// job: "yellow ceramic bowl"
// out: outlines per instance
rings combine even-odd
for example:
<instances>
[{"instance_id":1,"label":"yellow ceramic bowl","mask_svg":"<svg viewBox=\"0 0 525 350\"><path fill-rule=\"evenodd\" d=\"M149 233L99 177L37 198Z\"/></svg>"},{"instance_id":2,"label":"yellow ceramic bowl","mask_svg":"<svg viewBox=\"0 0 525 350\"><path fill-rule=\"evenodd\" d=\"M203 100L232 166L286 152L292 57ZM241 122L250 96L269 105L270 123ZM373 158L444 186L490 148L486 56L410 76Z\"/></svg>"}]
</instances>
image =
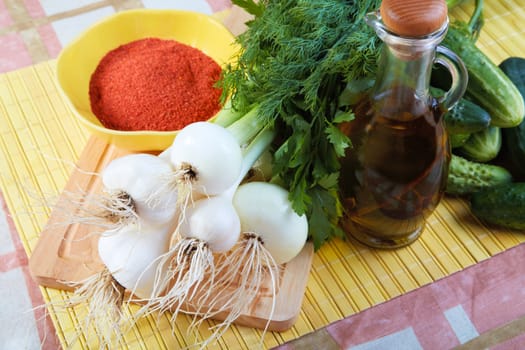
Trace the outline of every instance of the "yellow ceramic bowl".
<instances>
[{"instance_id":1,"label":"yellow ceramic bowl","mask_svg":"<svg viewBox=\"0 0 525 350\"><path fill-rule=\"evenodd\" d=\"M89 82L92 74L103 57L110 51L121 45L140 39L150 37L165 39L172 39L199 49L212 58L221 66L232 60L236 51L233 35L219 22L207 15L192 12L168 10L130 10L115 14L99 22L88 29L73 42L63 49L57 60L57 75L59 86L70 104L73 114L94 134L106 141L119 147L133 151L154 151L163 150L170 146L175 136L177 131L121 131L105 128L91 111L89 95Z\"/></svg>"}]
</instances>

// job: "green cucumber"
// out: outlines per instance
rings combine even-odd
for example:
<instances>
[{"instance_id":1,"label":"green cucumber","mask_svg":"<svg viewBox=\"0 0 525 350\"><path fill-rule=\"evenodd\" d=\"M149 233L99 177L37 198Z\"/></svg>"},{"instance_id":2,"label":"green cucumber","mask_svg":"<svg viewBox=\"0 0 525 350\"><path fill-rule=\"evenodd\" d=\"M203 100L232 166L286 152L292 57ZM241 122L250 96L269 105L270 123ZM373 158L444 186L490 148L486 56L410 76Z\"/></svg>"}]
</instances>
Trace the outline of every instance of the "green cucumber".
<instances>
[{"instance_id":1,"label":"green cucumber","mask_svg":"<svg viewBox=\"0 0 525 350\"><path fill-rule=\"evenodd\" d=\"M525 122L522 122L521 124L513 128L509 128L503 129L503 136L505 143L506 153L516 177L525 178Z\"/></svg>"},{"instance_id":2,"label":"green cucumber","mask_svg":"<svg viewBox=\"0 0 525 350\"><path fill-rule=\"evenodd\" d=\"M449 134L468 134L486 129L490 125L491 119L489 113L475 103L464 98L461 98L454 106L453 108L447 111L444 115L444 120L446 129ZM444 95L444 91L440 88L432 87L430 89L431 94L436 98L440 98Z\"/></svg>"},{"instance_id":3,"label":"green cucumber","mask_svg":"<svg viewBox=\"0 0 525 350\"><path fill-rule=\"evenodd\" d=\"M473 133L457 151L461 155L470 160L478 162L487 162L496 158L502 146L502 134L501 129L495 126L490 126L484 130Z\"/></svg>"},{"instance_id":4,"label":"green cucumber","mask_svg":"<svg viewBox=\"0 0 525 350\"><path fill-rule=\"evenodd\" d=\"M525 121L522 121L517 127L503 129L503 133L504 145L507 156L511 164L513 173L518 177L522 177L525 178ZM511 57L503 61L499 66L502 70L516 86L520 92L523 100L525 100L525 58L515 57Z\"/></svg>"},{"instance_id":5,"label":"green cucumber","mask_svg":"<svg viewBox=\"0 0 525 350\"><path fill-rule=\"evenodd\" d=\"M444 115L445 126L448 133L451 134L461 134L472 133L484 130L490 125L491 117L488 112L476 104L463 98L458 101L456 105Z\"/></svg>"},{"instance_id":6,"label":"green cucumber","mask_svg":"<svg viewBox=\"0 0 525 350\"><path fill-rule=\"evenodd\" d=\"M512 177L509 171L502 167L494 165L481 163L470 161L462 157L453 154L451 158L445 193L459 195L465 195L474 193L483 189L506 183L512 182Z\"/></svg>"},{"instance_id":7,"label":"green cucumber","mask_svg":"<svg viewBox=\"0 0 525 350\"><path fill-rule=\"evenodd\" d=\"M481 220L504 227L521 230L525 229L525 182L519 183L510 183L488 188L473 194L470 201L471 211Z\"/></svg>"},{"instance_id":8,"label":"green cucumber","mask_svg":"<svg viewBox=\"0 0 525 350\"><path fill-rule=\"evenodd\" d=\"M513 127L519 125L523 119L525 114L525 105L516 86L504 73L501 69L492 62L475 44L471 39L471 34L468 29L457 26L451 25L442 44L456 53L462 59L466 66L468 71L469 77L468 85L465 97L471 100L487 111L492 118L491 123L492 125L504 128Z\"/></svg>"},{"instance_id":9,"label":"green cucumber","mask_svg":"<svg viewBox=\"0 0 525 350\"><path fill-rule=\"evenodd\" d=\"M465 144L471 135L471 134L466 133L468 134L449 134L449 137L451 148L459 148Z\"/></svg>"}]
</instances>

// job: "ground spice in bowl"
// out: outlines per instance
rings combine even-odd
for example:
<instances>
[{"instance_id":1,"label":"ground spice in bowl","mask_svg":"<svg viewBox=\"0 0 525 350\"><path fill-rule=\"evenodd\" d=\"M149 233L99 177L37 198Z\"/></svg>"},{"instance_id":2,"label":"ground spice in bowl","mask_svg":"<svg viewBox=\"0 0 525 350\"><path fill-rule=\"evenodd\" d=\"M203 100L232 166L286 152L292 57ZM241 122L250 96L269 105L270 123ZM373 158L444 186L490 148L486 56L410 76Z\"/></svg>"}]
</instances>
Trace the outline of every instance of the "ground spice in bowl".
<instances>
[{"instance_id":1,"label":"ground spice in bowl","mask_svg":"<svg viewBox=\"0 0 525 350\"><path fill-rule=\"evenodd\" d=\"M107 53L99 63L90 80L89 94L92 111L104 127L115 130L128 131L150 130L159 131L170 131L179 130L189 123L209 119L221 109L220 100L221 90L214 86L221 74L221 68L215 61L200 50L173 40L166 40L154 38L147 38L134 41L119 47Z\"/></svg>"}]
</instances>

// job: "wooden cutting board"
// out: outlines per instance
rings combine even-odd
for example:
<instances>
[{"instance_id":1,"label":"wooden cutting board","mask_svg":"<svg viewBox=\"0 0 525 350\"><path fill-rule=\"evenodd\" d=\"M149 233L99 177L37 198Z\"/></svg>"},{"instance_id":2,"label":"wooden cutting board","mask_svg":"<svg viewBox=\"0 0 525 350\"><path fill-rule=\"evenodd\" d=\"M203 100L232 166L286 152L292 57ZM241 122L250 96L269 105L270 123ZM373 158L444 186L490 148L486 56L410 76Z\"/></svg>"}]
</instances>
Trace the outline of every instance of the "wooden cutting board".
<instances>
[{"instance_id":1,"label":"wooden cutting board","mask_svg":"<svg viewBox=\"0 0 525 350\"><path fill-rule=\"evenodd\" d=\"M93 233L93 226L78 224L68 224L71 213L70 193L97 193L101 187L100 178L93 173L99 173L111 160L128 153L105 143L93 136L88 142L62 194L58 200L30 258L29 267L34 279L42 286L66 290L72 290L68 282L78 282L100 271L104 268L97 251L98 235ZM313 258L313 246L309 242L299 255L280 271L280 287L276 293L275 310L270 320L269 316L272 303L270 288L264 286L253 304L246 307L245 313L237 319L236 324L262 329L266 327L269 320L269 331L283 331L292 327L299 314ZM217 319L222 320L225 315L217 315Z\"/></svg>"}]
</instances>

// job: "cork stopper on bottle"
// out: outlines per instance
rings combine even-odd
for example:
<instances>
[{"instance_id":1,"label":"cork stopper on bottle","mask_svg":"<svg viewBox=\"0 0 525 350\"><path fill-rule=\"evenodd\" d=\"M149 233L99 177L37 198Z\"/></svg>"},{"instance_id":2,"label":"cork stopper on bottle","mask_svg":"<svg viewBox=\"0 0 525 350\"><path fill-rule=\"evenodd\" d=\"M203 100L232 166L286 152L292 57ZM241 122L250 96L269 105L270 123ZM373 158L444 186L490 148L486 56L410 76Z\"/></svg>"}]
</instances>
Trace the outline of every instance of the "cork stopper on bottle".
<instances>
[{"instance_id":1,"label":"cork stopper on bottle","mask_svg":"<svg viewBox=\"0 0 525 350\"><path fill-rule=\"evenodd\" d=\"M400 36L413 37L425 36L436 31L443 25L447 18L447 6L445 0L383 0L380 9L380 13L384 24L390 31Z\"/></svg>"}]
</instances>

